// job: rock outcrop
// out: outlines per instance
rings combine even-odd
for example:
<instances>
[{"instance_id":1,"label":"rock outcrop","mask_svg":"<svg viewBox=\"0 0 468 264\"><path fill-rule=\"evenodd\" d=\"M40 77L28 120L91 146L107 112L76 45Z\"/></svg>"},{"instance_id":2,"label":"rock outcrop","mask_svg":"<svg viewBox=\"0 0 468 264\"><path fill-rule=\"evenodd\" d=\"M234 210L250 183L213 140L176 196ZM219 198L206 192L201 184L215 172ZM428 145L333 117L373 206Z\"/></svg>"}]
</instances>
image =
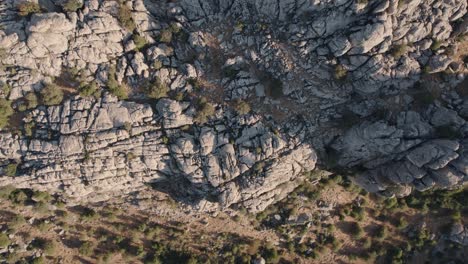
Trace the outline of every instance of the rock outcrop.
<instances>
[{"instance_id":1,"label":"rock outcrop","mask_svg":"<svg viewBox=\"0 0 468 264\"><path fill-rule=\"evenodd\" d=\"M19 18L14 0L5 0L0 5L0 83L12 91L0 93L18 110L27 93L41 91L46 83L57 82L69 93L92 82L104 95L96 99L73 96L59 105L27 110L23 122L34 126L32 135L22 136L4 130L0 137L0 164L3 172L9 163L19 163L17 177L0 177L0 185L10 184L62 192L79 199L104 200L112 195L134 192L149 182L205 210L238 205L256 212L284 197L298 185L303 172L313 170L317 162L333 170L356 173L355 181L368 190L386 195L407 196L413 189L452 188L464 184L468 178L466 147L468 101L461 92L453 90L465 77L467 68L453 57L461 43L456 39L468 32L466 20L467 0L431 0L404 1L390 0L364 1L349 0L327 1L287 0L283 1L247 0L114 1L86 0L76 12L64 12L61 1L50 1L42 13ZM217 108L206 124L197 120L196 96L206 96ZM105 92L112 81L129 89L129 101L120 101ZM240 100L248 101L258 114L237 114L229 108ZM447 72L443 80L430 82L435 87L425 87L424 74ZM165 89L150 102L142 91L163 85Z\"/></svg>"}]
</instances>

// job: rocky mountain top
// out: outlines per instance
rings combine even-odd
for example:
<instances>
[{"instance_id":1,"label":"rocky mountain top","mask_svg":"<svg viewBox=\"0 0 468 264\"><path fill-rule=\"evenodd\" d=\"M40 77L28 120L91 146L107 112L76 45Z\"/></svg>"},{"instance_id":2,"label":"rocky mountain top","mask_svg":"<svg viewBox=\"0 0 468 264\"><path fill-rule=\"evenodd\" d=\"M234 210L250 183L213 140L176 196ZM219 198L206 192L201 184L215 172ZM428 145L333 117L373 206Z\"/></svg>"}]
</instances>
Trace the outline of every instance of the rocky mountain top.
<instances>
[{"instance_id":1,"label":"rocky mountain top","mask_svg":"<svg viewBox=\"0 0 468 264\"><path fill-rule=\"evenodd\" d=\"M432 188L453 188L465 184L468 179L467 133L468 103L466 99L467 47L465 37L468 32L466 0L399 0L358 1L354 0L292 0L278 1L258 0L162 1L140 0L126 1L74 0L20 1L7 0L0 3L0 73L2 118L6 120L0 136L0 185L12 185L61 193L77 201L102 201L114 196L134 193L149 185L168 193L200 210L213 211L229 207L245 208L255 213L284 198L305 179L314 176L315 167L354 176L354 181L367 190L389 197L409 195L413 190L423 191Z\"/></svg>"}]
</instances>

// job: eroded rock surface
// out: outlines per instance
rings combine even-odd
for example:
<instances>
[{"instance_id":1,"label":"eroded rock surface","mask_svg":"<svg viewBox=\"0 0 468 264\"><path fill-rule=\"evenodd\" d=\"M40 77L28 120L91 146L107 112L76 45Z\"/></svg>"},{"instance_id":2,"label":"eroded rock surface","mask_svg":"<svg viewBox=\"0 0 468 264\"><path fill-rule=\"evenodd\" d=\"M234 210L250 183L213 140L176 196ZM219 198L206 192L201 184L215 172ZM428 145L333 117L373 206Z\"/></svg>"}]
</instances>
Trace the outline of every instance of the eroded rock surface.
<instances>
[{"instance_id":1,"label":"eroded rock surface","mask_svg":"<svg viewBox=\"0 0 468 264\"><path fill-rule=\"evenodd\" d=\"M134 192L147 183L153 183L205 209L238 205L257 211L284 197L298 185L303 172L313 170L316 162L332 170L344 169L357 172L356 182L370 191L388 195L408 195L413 190L456 187L467 182L466 124L468 102L461 91L453 88L465 79L466 66L452 57L460 45L457 39L468 31L466 22L467 0L369 1L311 1L301 0L269 1L261 0L157 1L130 0L125 2L90 0L75 12L63 12L61 1L51 1L46 12L18 18L15 0L5 0L0 6L0 82L11 88L11 93L2 93L18 110L20 101L31 91L38 92L48 83L55 81L70 91L93 81L101 92L106 90L113 73L116 82L128 86L130 101L120 101L104 92L98 99L73 96L58 106L39 107L26 112L23 122L36 124L31 136L20 136L5 129L0 136L0 159L3 170L14 160L20 164L17 178L2 177L0 183L62 191L68 195L82 199L103 200L112 195ZM196 97L201 94L217 107L207 123L197 121ZM169 91L150 103L142 92L148 84L164 83ZM257 114L237 114L230 108L238 100L248 101ZM449 73L440 80L424 82L426 73ZM131 24L122 20L122 4L130 12ZM75 75L73 80L66 80L68 75Z\"/></svg>"}]
</instances>

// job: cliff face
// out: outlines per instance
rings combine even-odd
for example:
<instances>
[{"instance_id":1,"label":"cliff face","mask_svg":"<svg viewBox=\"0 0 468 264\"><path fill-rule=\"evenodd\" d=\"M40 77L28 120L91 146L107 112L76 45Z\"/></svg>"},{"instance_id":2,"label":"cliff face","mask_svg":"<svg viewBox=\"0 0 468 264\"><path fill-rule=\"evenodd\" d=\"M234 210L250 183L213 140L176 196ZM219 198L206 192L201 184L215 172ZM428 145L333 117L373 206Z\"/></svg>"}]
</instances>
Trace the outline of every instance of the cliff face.
<instances>
[{"instance_id":1,"label":"cliff face","mask_svg":"<svg viewBox=\"0 0 468 264\"><path fill-rule=\"evenodd\" d=\"M47 83L56 82L67 92L81 91L82 96L70 95L60 105L34 107L23 112L23 123L34 126L32 133L22 136L5 129L0 135L0 160L4 175L10 163L19 163L17 177L0 177L0 183L63 192L72 197L94 201L137 191L149 183L207 211L238 204L256 212L285 197L317 163L334 170L353 172L357 183L370 191L388 195L408 195L413 189L424 190L433 187L451 188L467 181L467 160L465 156L468 104L464 97L466 66L457 56L466 53L466 42L461 39L468 31L466 21L467 0L431 1L308 1L304 0L270 1L225 0L201 1L182 0L169 3L156 1L86 1L74 12L64 12L65 1L49 1L44 12L18 18L17 1L8 0L0 5L0 82L12 89L2 92L17 111L29 93L42 91ZM203 108L194 98L205 97L214 108L206 122L200 118ZM129 93L127 102L108 94L117 84ZM91 82L101 95L86 98L82 92ZM238 110L239 100L248 102L256 114ZM150 87L160 88L158 95L143 93ZM444 72L444 76L431 79L426 75Z\"/></svg>"}]
</instances>

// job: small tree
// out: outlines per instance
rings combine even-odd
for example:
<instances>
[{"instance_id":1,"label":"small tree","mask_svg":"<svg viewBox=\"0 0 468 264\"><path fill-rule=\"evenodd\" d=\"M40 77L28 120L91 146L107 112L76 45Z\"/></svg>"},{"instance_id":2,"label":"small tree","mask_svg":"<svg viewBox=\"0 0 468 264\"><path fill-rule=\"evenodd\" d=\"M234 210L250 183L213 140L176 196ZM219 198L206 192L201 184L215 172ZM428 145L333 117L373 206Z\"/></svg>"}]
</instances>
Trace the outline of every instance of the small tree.
<instances>
[{"instance_id":1,"label":"small tree","mask_svg":"<svg viewBox=\"0 0 468 264\"><path fill-rule=\"evenodd\" d=\"M0 99L0 129L6 127L9 123L9 117L14 113L12 108L11 106L11 102L5 99Z\"/></svg>"},{"instance_id":2,"label":"small tree","mask_svg":"<svg viewBox=\"0 0 468 264\"><path fill-rule=\"evenodd\" d=\"M63 92L57 85L49 83L40 91L40 93L42 100L43 104L49 106L53 105L57 105L61 103L63 99Z\"/></svg>"},{"instance_id":3,"label":"small tree","mask_svg":"<svg viewBox=\"0 0 468 264\"><path fill-rule=\"evenodd\" d=\"M214 115L215 111L214 107L204 98L200 98L198 102L197 113L194 119L196 123L206 123L208 120L208 118Z\"/></svg>"},{"instance_id":4,"label":"small tree","mask_svg":"<svg viewBox=\"0 0 468 264\"><path fill-rule=\"evenodd\" d=\"M164 97L166 97L169 90L168 86L164 83L157 77L153 83L147 85L146 90L145 88L147 96L154 99L158 99Z\"/></svg>"},{"instance_id":5,"label":"small tree","mask_svg":"<svg viewBox=\"0 0 468 264\"><path fill-rule=\"evenodd\" d=\"M81 0L68 0L63 6L64 11L69 12L75 12L79 9L83 7L83 4Z\"/></svg>"},{"instance_id":6,"label":"small tree","mask_svg":"<svg viewBox=\"0 0 468 264\"><path fill-rule=\"evenodd\" d=\"M6 176L8 176L12 177L16 176L17 170L17 166L19 165L15 163L12 163L8 164L5 168L4 172Z\"/></svg>"},{"instance_id":7,"label":"small tree","mask_svg":"<svg viewBox=\"0 0 468 264\"><path fill-rule=\"evenodd\" d=\"M28 109L32 109L37 107L38 103L38 99L35 93L33 92L28 92L25 97L27 108Z\"/></svg>"},{"instance_id":8,"label":"small tree","mask_svg":"<svg viewBox=\"0 0 468 264\"><path fill-rule=\"evenodd\" d=\"M239 100L236 103L235 108L238 113L242 115L244 115L250 112L251 110L250 106L247 102Z\"/></svg>"},{"instance_id":9,"label":"small tree","mask_svg":"<svg viewBox=\"0 0 468 264\"><path fill-rule=\"evenodd\" d=\"M96 97L99 95L98 84L94 81L89 84L85 84L85 83L80 84L79 91L80 95L84 97L94 96Z\"/></svg>"},{"instance_id":10,"label":"small tree","mask_svg":"<svg viewBox=\"0 0 468 264\"><path fill-rule=\"evenodd\" d=\"M5 233L0 233L0 248L4 248L8 246L10 243L10 241L8 237Z\"/></svg>"},{"instance_id":11,"label":"small tree","mask_svg":"<svg viewBox=\"0 0 468 264\"><path fill-rule=\"evenodd\" d=\"M38 3L30 2L24 2L17 5L18 14L21 16L27 16L34 13L38 13L41 12L41 8L39 4Z\"/></svg>"}]
</instances>

